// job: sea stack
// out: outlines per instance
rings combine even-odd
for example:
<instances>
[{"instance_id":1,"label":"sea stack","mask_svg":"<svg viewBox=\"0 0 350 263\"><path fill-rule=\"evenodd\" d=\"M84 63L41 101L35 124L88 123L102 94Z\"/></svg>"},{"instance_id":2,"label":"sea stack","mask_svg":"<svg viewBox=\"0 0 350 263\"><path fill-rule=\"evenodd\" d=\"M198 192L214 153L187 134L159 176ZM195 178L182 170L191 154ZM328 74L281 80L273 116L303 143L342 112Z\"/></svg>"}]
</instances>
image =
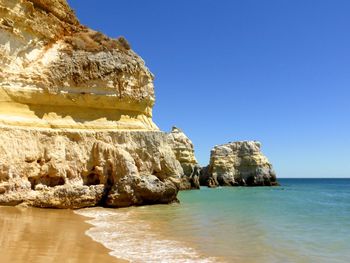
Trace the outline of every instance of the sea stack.
<instances>
[{"instance_id":1,"label":"sea stack","mask_svg":"<svg viewBox=\"0 0 350 263\"><path fill-rule=\"evenodd\" d=\"M160 131L152 120L152 110L155 100L152 74L145 65L144 61L132 50L124 38L112 39L100 33L81 25L65 0L0 0L0 205L25 205L41 207L76 208L100 205L114 207L160 203L169 203L175 201L185 173L192 175L195 162L193 158L186 159L183 149L178 147L179 136L173 132L170 139L168 134Z\"/></svg>"},{"instance_id":2,"label":"sea stack","mask_svg":"<svg viewBox=\"0 0 350 263\"><path fill-rule=\"evenodd\" d=\"M214 147L211 152L210 160L210 164L201 171L200 181L201 185L212 187L221 186L270 186L277 185L276 176L271 164L267 158L261 152L261 143L256 141L240 141L238 142L232 142Z\"/></svg>"},{"instance_id":3,"label":"sea stack","mask_svg":"<svg viewBox=\"0 0 350 263\"><path fill-rule=\"evenodd\" d=\"M194 146L192 142L186 135L182 130L174 126L171 131L168 135L168 141L175 154L176 158L180 163L183 169L183 174L181 178L180 189L183 190L198 189L200 188L199 177L201 168L198 163L194 153Z\"/></svg>"}]
</instances>

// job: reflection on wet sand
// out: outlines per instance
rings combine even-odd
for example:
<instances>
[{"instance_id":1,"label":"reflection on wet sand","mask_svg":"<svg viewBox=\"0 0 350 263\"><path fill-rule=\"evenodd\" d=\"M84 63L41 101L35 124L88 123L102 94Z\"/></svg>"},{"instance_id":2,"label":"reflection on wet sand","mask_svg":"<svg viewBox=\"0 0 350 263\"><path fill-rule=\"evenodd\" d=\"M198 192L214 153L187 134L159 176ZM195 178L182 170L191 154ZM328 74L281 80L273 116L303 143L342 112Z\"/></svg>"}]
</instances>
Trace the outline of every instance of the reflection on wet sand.
<instances>
[{"instance_id":1,"label":"reflection on wet sand","mask_svg":"<svg viewBox=\"0 0 350 263\"><path fill-rule=\"evenodd\" d=\"M109 255L109 251L99 243L93 241L83 233L91 226L84 222L85 218L80 216L69 210L56 210L28 208L4 207L0 207L0 262L5 263L9 262L13 263L20 262L100 262L124 262Z\"/></svg>"}]
</instances>

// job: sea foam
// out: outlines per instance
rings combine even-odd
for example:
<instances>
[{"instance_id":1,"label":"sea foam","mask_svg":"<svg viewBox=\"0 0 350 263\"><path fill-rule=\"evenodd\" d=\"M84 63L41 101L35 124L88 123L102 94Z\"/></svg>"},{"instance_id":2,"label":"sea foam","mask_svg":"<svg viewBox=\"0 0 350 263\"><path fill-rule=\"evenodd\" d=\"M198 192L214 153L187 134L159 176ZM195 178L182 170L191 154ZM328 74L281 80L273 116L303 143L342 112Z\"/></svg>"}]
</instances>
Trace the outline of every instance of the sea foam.
<instances>
[{"instance_id":1,"label":"sea foam","mask_svg":"<svg viewBox=\"0 0 350 263\"><path fill-rule=\"evenodd\" d=\"M201 255L193 248L189 247L180 241L163 238L160 233L156 232L150 223L136 217L134 211L121 209L116 210L101 208L89 208L75 211L77 214L91 218L86 222L94 226L85 232L91 239L102 244L107 248L111 250L110 255L133 262L206 262L218 262L218 260L213 258L208 258Z\"/></svg>"}]
</instances>

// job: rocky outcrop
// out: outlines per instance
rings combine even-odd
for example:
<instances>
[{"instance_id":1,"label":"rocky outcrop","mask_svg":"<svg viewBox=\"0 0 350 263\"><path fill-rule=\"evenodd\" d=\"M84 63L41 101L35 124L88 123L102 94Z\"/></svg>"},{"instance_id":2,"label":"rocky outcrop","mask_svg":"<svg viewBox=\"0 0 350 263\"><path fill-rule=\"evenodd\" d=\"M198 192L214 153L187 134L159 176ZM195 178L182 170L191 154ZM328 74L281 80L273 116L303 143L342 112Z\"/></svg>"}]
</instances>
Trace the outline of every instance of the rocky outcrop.
<instances>
[{"instance_id":1,"label":"rocky outcrop","mask_svg":"<svg viewBox=\"0 0 350 263\"><path fill-rule=\"evenodd\" d=\"M161 132L145 131L120 131L101 132L89 131L61 131L25 129L21 128L0 128L1 135L0 140L0 205L12 205L23 204L41 207L74 208L99 205L114 207L119 207L157 203L167 203L175 201L182 169L167 141L167 135Z\"/></svg>"},{"instance_id":2,"label":"rocky outcrop","mask_svg":"<svg viewBox=\"0 0 350 263\"><path fill-rule=\"evenodd\" d=\"M102 34L80 24L72 11L64 0L0 0L0 124L22 126L31 126L47 128L111 129L144 130L158 130L152 119L152 108L155 100L153 85L153 76L141 58L131 50L125 38L111 39Z\"/></svg>"},{"instance_id":3,"label":"rocky outcrop","mask_svg":"<svg viewBox=\"0 0 350 263\"><path fill-rule=\"evenodd\" d=\"M260 144L256 142L239 142L215 147L212 151L210 165L201 171L195 157L193 144L181 130L175 127L169 134L161 132L152 120L152 110L155 100L152 74L124 38L112 39L100 33L81 25L65 0L0 0L0 205L27 205L40 207L75 208L100 205L114 207L174 202L179 189L199 188L199 178L203 185L275 185L276 179L270 163L260 152Z\"/></svg>"},{"instance_id":4,"label":"rocky outcrop","mask_svg":"<svg viewBox=\"0 0 350 263\"><path fill-rule=\"evenodd\" d=\"M195 157L193 144L189 138L177 127L173 127L171 132L168 135L168 141L175 154L176 158L180 163L183 170L183 174L181 178L180 188L181 190L196 189L200 188L199 180L199 176L201 168L198 163Z\"/></svg>"},{"instance_id":5,"label":"rocky outcrop","mask_svg":"<svg viewBox=\"0 0 350 263\"><path fill-rule=\"evenodd\" d=\"M241 141L239 142L232 142L227 144L216 146L211 150L210 163L208 167L203 168L200 177L200 184L211 187L220 186L268 186L277 185L276 176L271 164L265 156L260 152L261 145L258 141Z\"/></svg>"},{"instance_id":6,"label":"rocky outcrop","mask_svg":"<svg viewBox=\"0 0 350 263\"><path fill-rule=\"evenodd\" d=\"M152 75L141 58L131 50L125 38L111 39L100 33L81 25L65 0L0 0L0 205L28 205L41 207L74 208L99 205L114 207L173 202L182 183L183 167L187 169L184 159L185 154L179 153L178 136L173 136L173 142L166 133L160 132L152 120L152 108L155 101Z\"/></svg>"}]
</instances>

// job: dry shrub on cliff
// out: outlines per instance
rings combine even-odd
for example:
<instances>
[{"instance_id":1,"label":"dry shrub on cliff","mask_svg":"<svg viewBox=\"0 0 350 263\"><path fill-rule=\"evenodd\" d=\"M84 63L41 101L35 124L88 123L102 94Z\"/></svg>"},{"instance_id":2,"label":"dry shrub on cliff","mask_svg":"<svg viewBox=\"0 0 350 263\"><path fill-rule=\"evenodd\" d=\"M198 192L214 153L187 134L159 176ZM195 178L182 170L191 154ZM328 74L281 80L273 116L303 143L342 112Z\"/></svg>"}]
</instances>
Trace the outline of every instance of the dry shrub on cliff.
<instances>
[{"instance_id":1,"label":"dry shrub on cliff","mask_svg":"<svg viewBox=\"0 0 350 263\"><path fill-rule=\"evenodd\" d=\"M84 50L94 52L100 51L99 43L98 43L91 38L88 33L84 32L78 32L80 33L75 33L75 34L66 38L65 41L70 44L73 48L75 50Z\"/></svg>"},{"instance_id":2,"label":"dry shrub on cliff","mask_svg":"<svg viewBox=\"0 0 350 263\"><path fill-rule=\"evenodd\" d=\"M122 36L120 36L117 40L119 44L125 48L127 50L131 49L131 47L128 41Z\"/></svg>"},{"instance_id":3,"label":"dry shrub on cliff","mask_svg":"<svg viewBox=\"0 0 350 263\"><path fill-rule=\"evenodd\" d=\"M112 39L99 32L91 30L84 30L86 31L81 31L74 34L65 38L65 42L70 44L74 50L83 50L91 52L97 52L101 51L118 49L121 50L129 50L130 46L128 42L124 37L120 37L117 39Z\"/></svg>"}]
</instances>

